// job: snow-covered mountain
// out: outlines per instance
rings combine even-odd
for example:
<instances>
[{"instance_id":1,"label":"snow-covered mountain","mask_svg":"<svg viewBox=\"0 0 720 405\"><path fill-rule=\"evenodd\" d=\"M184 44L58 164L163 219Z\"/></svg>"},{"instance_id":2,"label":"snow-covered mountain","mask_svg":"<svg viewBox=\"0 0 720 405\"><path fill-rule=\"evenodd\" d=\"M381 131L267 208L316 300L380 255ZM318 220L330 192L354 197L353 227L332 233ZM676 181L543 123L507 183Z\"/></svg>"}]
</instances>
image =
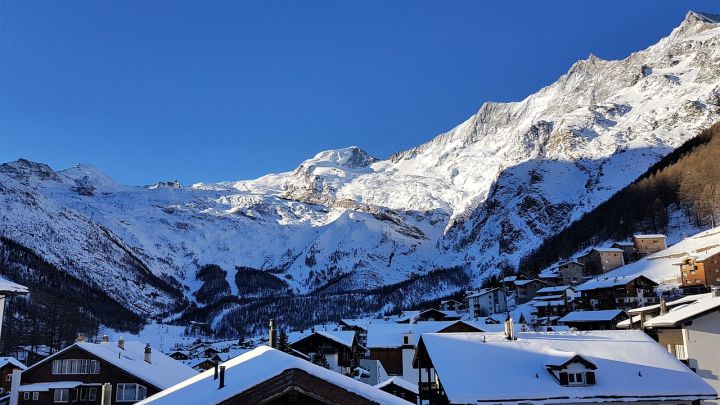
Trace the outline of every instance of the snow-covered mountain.
<instances>
[{"instance_id":1,"label":"snow-covered mountain","mask_svg":"<svg viewBox=\"0 0 720 405\"><path fill-rule=\"evenodd\" d=\"M226 271L231 293L237 294L236 273L246 268L264 270L288 285L296 293L308 293L329 285L345 290L382 286L420 276L434 269L461 266L477 281L504 268L513 268L524 254L635 179L657 160L701 130L720 120L720 17L690 12L680 26L655 45L619 61L606 61L592 56L573 65L558 81L517 103L486 103L468 120L425 144L381 160L356 147L322 152L300 164L293 172L268 175L255 180L183 186L176 182L162 182L146 187L121 186L93 166L82 165L56 172L45 165L23 160L0 165L0 233L33 249L60 268L109 291L111 296L141 315L157 315L171 308L180 293L190 300L203 283L195 278L200 265L216 264Z\"/></svg>"}]
</instances>

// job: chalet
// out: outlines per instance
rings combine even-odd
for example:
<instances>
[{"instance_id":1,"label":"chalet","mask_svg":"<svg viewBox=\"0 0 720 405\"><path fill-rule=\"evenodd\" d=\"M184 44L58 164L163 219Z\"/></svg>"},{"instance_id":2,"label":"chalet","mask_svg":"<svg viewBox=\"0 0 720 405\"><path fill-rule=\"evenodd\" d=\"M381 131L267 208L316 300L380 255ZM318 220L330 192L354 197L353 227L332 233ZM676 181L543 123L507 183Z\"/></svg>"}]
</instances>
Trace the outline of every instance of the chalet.
<instances>
[{"instance_id":1,"label":"chalet","mask_svg":"<svg viewBox=\"0 0 720 405\"><path fill-rule=\"evenodd\" d=\"M379 360L388 376L398 376L410 382L417 381L417 370L412 367L412 360L419 336L424 333L431 333L478 332L483 330L484 326L461 321L441 321L437 322L419 322L415 324L373 324L368 327L368 347L370 359ZM486 325L485 328L496 330L499 325Z\"/></svg>"},{"instance_id":2,"label":"chalet","mask_svg":"<svg viewBox=\"0 0 720 405\"><path fill-rule=\"evenodd\" d=\"M558 323L579 330L612 330L616 329L619 322L628 318L626 314L621 310L600 310L596 311L578 311L570 312L559 320Z\"/></svg>"},{"instance_id":3,"label":"chalet","mask_svg":"<svg viewBox=\"0 0 720 405\"><path fill-rule=\"evenodd\" d=\"M392 377L374 386L375 387L407 401L416 404L418 396L418 388L416 384L397 377Z\"/></svg>"},{"instance_id":4,"label":"chalet","mask_svg":"<svg viewBox=\"0 0 720 405\"><path fill-rule=\"evenodd\" d=\"M666 235L656 234L639 234L633 236L634 247L639 256L644 256L663 250L667 249L666 239Z\"/></svg>"},{"instance_id":5,"label":"chalet","mask_svg":"<svg viewBox=\"0 0 720 405\"><path fill-rule=\"evenodd\" d=\"M23 363L12 357L0 357L0 397L7 394L11 388L12 376L15 371L24 371L27 367Z\"/></svg>"},{"instance_id":6,"label":"chalet","mask_svg":"<svg viewBox=\"0 0 720 405\"><path fill-rule=\"evenodd\" d=\"M466 295L465 299L469 314L475 318L492 314L501 313L505 312L507 309L507 300L505 291L500 288L489 288L476 291Z\"/></svg>"},{"instance_id":7,"label":"chalet","mask_svg":"<svg viewBox=\"0 0 720 405\"><path fill-rule=\"evenodd\" d=\"M442 311L449 311L460 312L464 310L465 308L463 303L452 299L448 299L450 300L442 300L440 306Z\"/></svg>"},{"instance_id":8,"label":"chalet","mask_svg":"<svg viewBox=\"0 0 720 405\"><path fill-rule=\"evenodd\" d=\"M196 358L198 359L184 361L183 363L186 365L199 372L205 371L214 368L216 364L220 362L219 358L214 359L204 358Z\"/></svg>"},{"instance_id":9,"label":"chalet","mask_svg":"<svg viewBox=\"0 0 720 405\"><path fill-rule=\"evenodd\" d=\"M0 276L0 337L2 334L2 326L3 316L5 304L5 298L18 295L25 295L29 293L27 287L21 285L10 281Z\"/></svg>"},{"instance_id":10,"label":"chalet","mask_svg":"<svg viewBox=\"0 0 720 405\"><path fill-rule=\"evenodd\" d=\"M546 283L540 280L536 279L530 280L517 280L515 283L516 303L520 304L525 303L529 301L535 297L537 291L547 285Z\"/></svg>"},{"instance_id":11,"label":"chalet","mask_svg":"<svg viewBox=\"0 0 720 405\"><path fill-rule=\"evenodd\" d=\"M358 342L355 332L351 331L318 331L290 343L291 348L312 358L316 355L320 355L324 356L332 370L342 374L349 375L353 373L353 369L357 367L359 358L365 352L365 348L361 347Z\"/></svg>"},{"instance_id":12,"label":"chalet","mask_svg":"<svg viewBox=\"0 0 720 405\"><path fill-rule=\"evenodd\" d=\"M720 286L720 246L713 246L705 249L697 250L691 252L679 262L683 290L694 292L704 292L713 286Z\"/></svg>"},{"instance_id":13,"label":"chalet","mask_svg":"<svg viewBox=\"0 0 720 405\"><path fill-rule=\"evenodd\" d=\"M704 294L705 297L694 302L677 306L666 313L655 317L646 321L643 326L656 331L659 344L687 365L720 393L720 381L718 377L720 373L720 313L720 289L716 288L709 294Z\"/></svg>"},{"instance_id":14,"label":"chalet","mask_svg":"<svg viewBox=\"0 0 720 405\"><path fill-rule=\"evenodd\" d=\"M654 291L658 284L654 281L642 275L632 275L613 277L601 275L587 281L574 289L581 294L582 305L587 309L594 309L598 310L611 309L622 309L626 310L640 306L657 304L661 301Z\"/></svg>"},{"instance_id":15,"label":"chalet","mask_svg":"<svg viewBox=\"0 0 720 405\"><path fill-rule=\"evenodd\" d=\"M210 405L253 404L260 405L293 404L333 405L339 404L374 405L409 405L410 403L387 392L280 351L266 346L262 346L227 361L218 367L218 371L209 370L142 401L137 405Z\"/></svg>"},{"instance_id":16,"label":"chalet","mask_svg":"<svg viewBox=\"0 0 720 405\"><path fill-rule=\"evenodd\" d=\"M174 359L179 361L183 361L190 360L191 356L189 351L185 350L176 350L167 355Z\"/></svg>"},{"instance_id":17,"label":"chalet","mask_svg":"<svg viewBox=\"0 0 720 405\"><path fill-rule=\"evenodd\" d=\"M576 285L582 283L584 275L584 265L578 261L572 260L570 261L561 262L558 266L558 273L561 279L563 285Z\"/></svg>"},{"instance_id":18,"label":"chalet","mask_svg":"<svg viewBox=\"0 0 720 405\"><path fill-rule=\"evenodd\" d=\"M528 278L521 274L516 275L507 276L499 280L501 286L505 289L510 290L514 290L515 288L515 282L519 280L525 280Z\"/></svg>"},{"instance_id":19,"label":"chalet","mask_svg":"<svg viewBox=\"0 0 720 405\"><path fill-rule=\"evenodd\" d=\"M140 342L119 340L116 344L104 339L103 343L96 344L83 341L79 341L24 370L18 383L19 405L39 405L68 402L87 404L100 404L103 394L109 399L102 404L124 404L133 403L187 379L197 375L196 371Z\"/></svg>"},{"instance_id":20,"label":"chalet","mask_svg":"<svg viewBox=\"0 0 720 405\"><path fill-rule=\"evenodd\" d=\"M555 317L559 317L564 315L572 309L572 305L575 295L574 289L569 286L566 285L562 286L557 286L545 287L538 290L534 299L530 301L530 305L536 309L536 314L538 318Z\"/></svg>"},{"instance_id":21,"label":"chalet","mask_svg":"<svg viewBox=\"0 0 720 405\"><path fill-rule=\"evenodd\" d=\"M492 333L423 334L413 361L419 369L419 403L440 404L562 404L613 403L674 404L687 404L716 398L715 390L641 331L594 331L590 332L519 333L509 339L505 334Z\"/></svg>"},{"instance_id":22,"label":"chalet","mask_svg":"<svg viewBox=\"0 0 720 405\"><path fill-rule=\"evenodd\" d=\"M588 253L577 258L577 261L583 264L587 275L595 275L605 273L625 265L623 254L625 252L621 249L615 248L594 248Z\"/></svg>"},{"instance_id":23,"label":"chalet","mask_svg":"<svg viewBox=\"0 0 720 405\"><path fill-rule=\"evenodd\" d=\"M447 321L458 320L462 317L460 314L454 311L447 311L435 309L430 309L422 311L405 311L400 315L396 321L398 323L414 323L420 321Z\"/></svg>"}]
</instances>

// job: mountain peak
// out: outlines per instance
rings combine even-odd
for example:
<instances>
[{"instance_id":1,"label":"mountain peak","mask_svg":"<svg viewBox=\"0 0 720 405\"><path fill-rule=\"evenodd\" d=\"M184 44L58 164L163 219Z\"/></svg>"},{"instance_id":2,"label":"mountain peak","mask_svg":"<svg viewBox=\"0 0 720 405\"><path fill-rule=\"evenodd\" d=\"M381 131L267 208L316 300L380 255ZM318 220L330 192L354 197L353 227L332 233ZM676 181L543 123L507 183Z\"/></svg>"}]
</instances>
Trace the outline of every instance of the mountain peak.
<instances>
[{"instance_id":1,"label":"mountain peak","mask_svg":"<svg viewBox=\"0 0 720 405\"><path fill-rule=\"evenodd\" d=\"M4 173L18 180L28 180L32 178L44 181L48 180L55 181L61 181L60 177L46 164L36 162L21 158L15 161L5 163L0 165L0 172Z\"/></svg>"},{"instance_id":2,"label":"mountain peak","mask_svg":"<svg viewBox=\"0 0 720 405\"><path fill-rule=\"evenodd\" d=\"M93 165L85 163L78 163L72 167L63 170L58 173L69 178L80 186L96 188L110 188L118 186L115 180Z\"/></svg>"},{"instance_id":3,"label":"mountain peak","mask_svg":"<svg viewBox=\"0 0 720 405\"><path fill-rule=\"evenodd\" d=\"M311 159L305 162L312 165L325 164L347 168L357 168L366 167L378 160L362 149L356 146L351 146L349 147L324 151L317 154Z\"/></svg>"},{"instance_id":4,"label":"mountain peak","mask_svg":"<svg viewBox=\"0 0 720 405\"><path fill-rule=\"evenodd\" d=\"M687 22L693 23L695 22L712 23L716 23L714 24L720 23L720 15L694 11L690 10L687 14L683 22L684 25Z\"/></svg>"}]
</instances>

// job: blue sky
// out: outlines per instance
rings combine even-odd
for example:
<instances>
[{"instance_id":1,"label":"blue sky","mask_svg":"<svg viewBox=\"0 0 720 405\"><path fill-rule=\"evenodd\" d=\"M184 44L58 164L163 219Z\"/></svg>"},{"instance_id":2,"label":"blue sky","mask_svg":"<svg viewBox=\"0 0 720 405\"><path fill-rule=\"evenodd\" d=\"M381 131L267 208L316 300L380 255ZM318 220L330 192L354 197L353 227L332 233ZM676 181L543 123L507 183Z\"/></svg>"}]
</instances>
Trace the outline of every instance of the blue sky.
<instances>
[{"instance_id":1,"label":"blue sky","mask_svg":"<svg viewBox=\"0 0 720 405\"><path fill-rule=\"evenodd\" d=\"M177 179L184 183L245 179L290 169L321 150L356 145L381 158L426 141L470 117L484 101L516 101L554 81L576 61L593 53L604 59L617 59L653 44L679 24L689 9L720 13L720 3L713 1L495 1L228 1L0 1L0 162L25 157L61 169L79 162L92 163L125 185Z\"/></svg>"}]
</instances>

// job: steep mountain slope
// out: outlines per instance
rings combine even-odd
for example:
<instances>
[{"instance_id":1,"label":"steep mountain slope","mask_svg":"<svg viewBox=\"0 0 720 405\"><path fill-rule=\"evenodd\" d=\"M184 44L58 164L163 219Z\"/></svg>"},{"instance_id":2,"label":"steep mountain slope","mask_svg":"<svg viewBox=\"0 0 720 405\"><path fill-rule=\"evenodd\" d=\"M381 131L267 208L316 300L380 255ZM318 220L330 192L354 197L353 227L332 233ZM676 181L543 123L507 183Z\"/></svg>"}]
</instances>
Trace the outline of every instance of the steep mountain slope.
<instances>
[{"instance_id":1,"label":"steep mountain slope","mask_svg":"<svg viewBox=\"0 0 720 405\"><path fill-rule=\"evenodd\" d=\"M560 80L517 103L486 103L469 120L425 144L382 161L355 147L318 153L291 172L265 176L255 180L183 187L172 181L145 187L122 187L89 164L55 172L45 165L21 160L0 166L0 234L32 249L51 264L108 291L109 296L142 316L161 316L187 306L203 288L201 307L209 304L204 280L195 276L203 265L215 264L225 271L226 283L211 281L224 287L217 298L239 294L253 290L236 284L238 269L263 270L295 294L373 288L417 278L437 268L463 267L475 282L503 268L514 268L521 256L605 200L691 136L720 119L720 17L690 12L680 26L657 44L620 61L603 61L594 56L576 63ZM221 317L228 312L226 308L211 315Z\"/></svg>"}]
</instances>

